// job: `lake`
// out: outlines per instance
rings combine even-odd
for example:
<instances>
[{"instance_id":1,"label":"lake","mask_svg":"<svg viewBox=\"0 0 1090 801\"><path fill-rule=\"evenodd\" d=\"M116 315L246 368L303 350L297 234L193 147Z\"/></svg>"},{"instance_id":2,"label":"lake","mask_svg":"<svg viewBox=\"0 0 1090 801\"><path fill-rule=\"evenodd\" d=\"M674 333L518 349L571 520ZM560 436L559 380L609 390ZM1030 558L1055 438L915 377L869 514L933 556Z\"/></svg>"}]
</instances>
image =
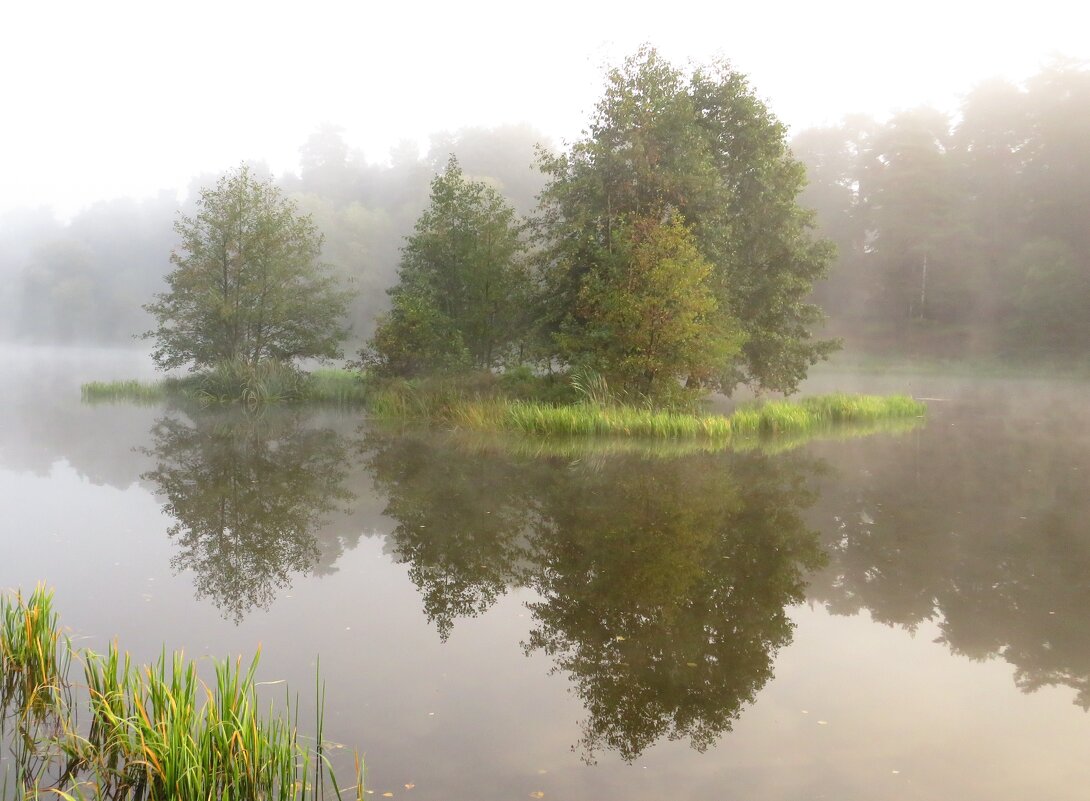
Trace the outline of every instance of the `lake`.
<instances>
[{"instance_id":1,"label":"lake","mask_svg":"<svg viewBox=\"0 0 1090 801\"><path fill-rule=\"evenodd\" d=\"M371 425L356 410L279 408L260 415L158 406L80 404L81 381L150 376L150 360L136 352L5 349L9 378L0 392L0 587L30 589L41 580L56 589L56 607L76 644L102 650L115 638L139 660L154 660L164 646L195 656L261 655L259 679L290 685L308 710L318 667L326 688L326 736L340 745L332 760L350 776L353 749L364 753L372 796L417 799L1082 799L1090 786L1090 385L1073 381L819 372L804 389L910 393L930 400L926 423L906 431L820 439L790 448L711 453L695 448L608 443L584 448Z\"/></svg>"}]
</instances>

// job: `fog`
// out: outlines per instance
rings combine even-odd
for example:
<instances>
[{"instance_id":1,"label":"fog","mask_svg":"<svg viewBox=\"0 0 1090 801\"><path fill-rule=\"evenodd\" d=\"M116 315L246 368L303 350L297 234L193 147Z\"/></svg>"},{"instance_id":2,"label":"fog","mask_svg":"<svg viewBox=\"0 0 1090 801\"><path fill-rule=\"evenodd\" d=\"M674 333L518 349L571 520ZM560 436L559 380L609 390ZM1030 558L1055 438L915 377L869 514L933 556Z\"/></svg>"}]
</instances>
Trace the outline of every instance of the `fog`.
<instances>
[{"instance_id":1,"label":"fog","mask_svg":"<svg viewBox=\"0 0 1090 801\"><path fill-rule=\"evenodd\" d=\"M0 339L121 344L150 327L143 309L167 273L177 212L191 208L197 189L245 160L273 176L326 235L324 256L359 292L350 314L355 344L369 335L396 275L398 250L424 204L433 172L455 152L468 176L489 179L523 215L532 215L543 178L534 168L536 146L557 150L579 135L601 91L603 71L648 41L677 64L726 56L786 125L811 181L802 202L816 210L818 230L837 244L840 256L815 296L830 314L829 330L856 346L948 355L1004 355L1016 350L1079 352L1087 335L1079 326L1051 325L1090 302L1090 245L1078 222L1090 171L1090 94L1086 72L1075 59L1090 56L1083 32L1090 12L1053 2L1035 4L1033 17L999 14L993 5L919 3L906 12L860 3L753 8L699 4L554 4L513 17L509 6L491 2L375 9L319 2L302 11L247 2L220 7L198 1L170 17L136 3L29 5L7 11L0 66L6 78L0 148L6 178L0 185Z\"/></svg>"}]
</instances>

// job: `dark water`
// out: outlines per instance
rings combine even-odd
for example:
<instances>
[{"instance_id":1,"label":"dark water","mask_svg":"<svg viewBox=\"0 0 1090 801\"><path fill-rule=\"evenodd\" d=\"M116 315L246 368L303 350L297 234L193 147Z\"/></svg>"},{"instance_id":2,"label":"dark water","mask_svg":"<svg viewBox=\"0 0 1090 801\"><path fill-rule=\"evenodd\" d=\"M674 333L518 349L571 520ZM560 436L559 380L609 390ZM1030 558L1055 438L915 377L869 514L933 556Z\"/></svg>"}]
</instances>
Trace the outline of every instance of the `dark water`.
<instances>
[{"instance_id":1,"label":"dark water","mask_svg":"<svg viewBox=\"0 0 1090 801\"><path fill-rule=\"evenodd\" d=\"M355 413L277 410L258 417L157 407L80 405L80 380L146 374L147 363L134 354L5 351L12 379L0 394L0 586L29 588L39 580L56 587L58 609L79 644L103 649L114 636L139 659L155 658L163 645L197 655L262 654L260 677L311 692L317 657L327 686L327 736L348 746L334 757L347 770L353 747L364 751L373 797L433 799L613 799L807 799L1086 798L1090 768L1090 387L1082 383L825 374L811 387L906 391L934 399L926 426L901 434L816 442L785 452L707 453L683 448L566 450L368 426Z\"/></svg>"}]
</instances>

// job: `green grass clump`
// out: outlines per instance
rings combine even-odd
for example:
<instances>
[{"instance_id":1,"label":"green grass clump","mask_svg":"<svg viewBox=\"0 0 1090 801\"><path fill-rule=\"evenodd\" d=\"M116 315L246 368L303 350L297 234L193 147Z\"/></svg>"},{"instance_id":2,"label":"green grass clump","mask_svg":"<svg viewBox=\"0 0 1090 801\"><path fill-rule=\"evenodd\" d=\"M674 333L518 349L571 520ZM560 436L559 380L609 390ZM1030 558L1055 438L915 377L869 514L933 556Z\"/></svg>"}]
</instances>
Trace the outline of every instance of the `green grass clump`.
<instances>
[{"instance_id":1,"label":"green grass clump","mask_svg":"<svg viewBox=\"0 0 1090 801\"><path fill-rule=\"evenodd\" d=\"M319 368L308 375L302 399L306 401L348 406L364 404L367 397L367 387L361 373L355 371L336 368Z\"/></svg>"},{"instance_id":2,"label":"green grass clump","mask_svg":"<svg viewBox=\"0 0 1090 801\"><path fill-rule=\"evenodd\" d=\"M361 374L345 369L323 368L307 374L286 363L266 361L254 366L235 359L200 373L148 382L131 380L107 382L89 382L81 386L81 397L85 403L117 403L158 404L171 399L208 405L240 404L251 409L268 405L303 402L325 403L341 405L363 405L367 396L367 389Z\"/></svg>"},{"instance_id":3,"label":"green grass clump","mask_svg":"<svg viewBox=\"0 0 1090 801\"><path fill-rule=\"evenodd\" d=\"M879 421L920 417L927 411L924 404L905 395L877 396L834 393L834 394L804 398L799 401L775 401L750 405L737 409L730 417L735 432L740 435L772 435L812 432L838 425L856 425L874 423Z\"/></svg>"},{"instance_id":4,"label":"green grass clump","mask_svg":"<svg viewBox=\"0 0 1090 801\"><path fill-rule=\"evenodd\" d=\"M204 801L236 799L266 799L280 801L342 797L332 767L323 753L323 691L318 684L316 732L312 747L304 743L297 726L298 712L287 701L283 709L260 714L256 683L257 657L245 668L242 661L213 661L215 680L208 686L198 678L197 663L178 653L163 653L154 665L137 666L113 644L104 656L87 649L74 654L84 662L89 723L81 729L68 675L72 650L69 641L61 638L50 592L40 587L24 602L22 596L0 598L0 669L4 690L0 712L0 739L13 756L13 777L21 798L128 799L135 801ZM363 798L362 768L357 757L355 798ZM9 768L1 763L3 796L8 797Z\"/></svg>"},{"instance_id":5,"label":"green grass clump","mask_svg":"<svg viewBox=\"0 0 1090 801\"><path fill-rule=\"evenodd\" d=\"M259 714L255 682L258 657L244 670L241 661L215 662L215 682L211 688L199 684L195 663L178 654L164 655L153 665L136 670L113 644L105 657L89 652L84 666L92 710L89 765L98 778L111 786L151 799L207 799L211 798L296 799L309 774L310 752L300 744L289 715L273 715L264 721Z\"/></svg>"},{"instance_id":6,"label":"green grass clump","mask_svg":"<svg viewBox=\"0 0 1090 801\"><path fill-rule=\"evenodd\" d=\"M66 666L67 649L63 648L56 614L53 609L53 593L39 585L25 601L20 592L13 596L0 596L0 698L6 706L15 696L24 699L24 703L38 702L55 695L62 681L62 673Z\"/></svg>"},{"instance_id":7,"label":"green grass clump","mask_svg":"<svg viewBox=\"0 0 1090 801\"><path fill-rule=\"evenodd\" d=\"M169 387L166 381L146 382L134 380L104 382L98 380L81 385L81 397L84 402L95 403L106 403L129 402L140 404L159 404L167 397Z\"/></svg>"},{"instance_id":8,"label":"green grass clump","mask_svg":"<svg viewBox=\"0 0 1090 801\"><path fill-rule=\"evenodd\" d=\"M869 425L888 420L921 417L926 410L923 404L905 396L878 397L838 394L804 399L798 402L778 401L741 407L729 416L611 404L580 403L561 405L499 399L463 400L448 404L433 419L462 429L509 431L532 435L565 437L616 436L656 439L696 439L725 443L750 438L812 433L832 427Z\"/></svg>"}]
</instances>

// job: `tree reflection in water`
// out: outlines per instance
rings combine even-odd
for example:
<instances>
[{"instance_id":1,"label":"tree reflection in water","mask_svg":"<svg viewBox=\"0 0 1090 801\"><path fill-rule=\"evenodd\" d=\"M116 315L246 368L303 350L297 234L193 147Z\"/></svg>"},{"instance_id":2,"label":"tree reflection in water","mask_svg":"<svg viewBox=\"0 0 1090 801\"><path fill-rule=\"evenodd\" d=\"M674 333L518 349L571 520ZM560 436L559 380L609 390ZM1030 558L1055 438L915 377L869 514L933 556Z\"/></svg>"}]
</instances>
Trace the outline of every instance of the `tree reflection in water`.
<instances>
[{"instance_id":1,"label":"tree reflection in water","mask_svg":"<svg viewBox=\"0 0 1090 801\"><path fill-rule=\"evenodd\" d=\"M535 624L524 647L552 655L556 669L568 673L587 711L578 748L588 762L606 748L631 761L660 739L685 739L702 751L726 731L772 675L773 656L793 637L785 606L802 601L807 574L824 563L817 534L806 527L799 512L813 500L805 479L819 466L801 456L770 457L760 454L694 454L668 460L636 454L573 464L561 459L521 459L501 450L473 450L409 437L394 439L372 438L370 464L377 488L388 496L387 514L398 521L392 545L423 597L425 611L445 639L457 618L480 614L511 586L531 587L540 598L528 605Z\"/></svg>"},{"instance_id":2,"label":"tree reflection in water","mask_svg":"<svg viewBox=\"0 0 1090 801\"><path fill-rule=\"evenodd\" d=\"M329 514L353 496L342 487L349 463L349 448L334 430L311 425L306 413L294 410L268 409L260 414L245 414L236 410L195 411L185 415L174 411L158 419L151 430L153 446L146 451L157 460L157 467L141 476L154 484L165 499L164 512L174 519L167 532L180 548L171 565L177 570L193 570L197 596L210 598L226 616L239 623L253 608L267 608L280 589L289 585L293 575L312 571L321 555L314 535Z\"/></svg>"}]
</instances>

